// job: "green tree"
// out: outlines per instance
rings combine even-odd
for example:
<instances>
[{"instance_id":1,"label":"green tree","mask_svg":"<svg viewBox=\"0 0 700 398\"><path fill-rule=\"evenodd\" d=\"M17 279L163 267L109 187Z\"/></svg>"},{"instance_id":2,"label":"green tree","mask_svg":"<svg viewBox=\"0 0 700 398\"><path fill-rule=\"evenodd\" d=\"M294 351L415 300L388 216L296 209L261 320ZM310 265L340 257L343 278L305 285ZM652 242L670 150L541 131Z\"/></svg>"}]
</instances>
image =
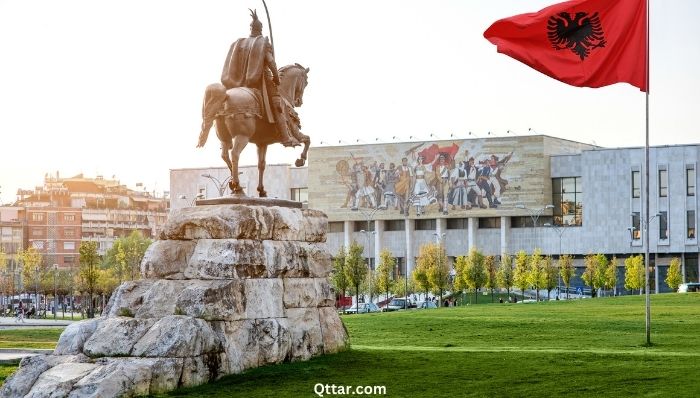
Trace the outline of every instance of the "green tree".
<instances>
[{"instance_id":1,"label":"green tree","mask_svg":"<svg viewBox=\"0 0 700 398\"><path fill-rule=\"evenodd\" d=\"M401 297L406 297L415 291L415 285L412 279L402 276L397 278L395 282L392 286L392 291L396 296Z\"/></svg>"},{"instance_id":2,"label":"green tree","mask_svg":"<svg viewBox=\"0 0 700 398\"><path fill-rule=\"evenodd\" d=\"M468 260L467 256L459 256L456 257L454 266L455 268L454 287L455 291L463 292L468 289L468 285L465 278Z\"/></svg>"},{"instance_id":3,"label":"green tree","mask_svg":"<svg viewBox=\"0 0 700 398\"><path fill-rule=\"evenodd\" d=\"M437 244L430 250L435 256L435 261L428 270L428 279L432 291L439 296L438 306L442 306L442 299L444 291L449 290L450 278L449 272L450 268L444 249L441 245Z\"/></svg>"},{"instance_id":4,"label":"green tree","mask_svg":"<svg viewBox=\"0 0 700 398\"><path fill-rule=\"evenodd\" d=\"M679 285L682 283L681 262L680 258L674 257L671 261L669 265L667 275L665 279L666 284L673 290L677 290Z\"/></svg>"},{"instance_id":5,"label":"green tree","mask_svg":"<svg viewBox=\"0 0 700 398\"><path fill-rule=\"evenodd\" d=\"M591 291L591 297L594 298L596 297L596 274L598 271L598 261L596 255L590 254L584 258L585 269L582 275L582 279L585 285L590 287Z\"/></svg>"},{"instance_id":6,"label":"green tree","mask_svg":"<svg viewBox=\"0 0 700 398\"><path fill-rule=\"evenodd\" d=\"M428 294L431 288L430 273L432 268L436 266L438 259L438 249L437 244L429 243L421 246L414 271L412 276L417 288L421 291L425 292L427 301Z\"/></svg>"},{"instance_id":7,"label":"green tree","mask_svg":"<svg viewBox=\"0 0 700 398\"><path fill-rule=\"evenodd\" d=\"M489 255L484 258L484 268L486 277L486 281L484 287L491 291L492 303L494 302L494 291L498 286L497 277L497 273L498 269L496 263L496 257L492 255Z\"/></svg>"},{"instance_id":8,"label":"green tree","mask_svg":"<svg viewBox=\"0 0 700 398\"><path fill-rule=\"evenodd\" d=\"M17 256L22 266L21 270L22 282L25 292L29 292L33 289L36 296L40 287L43 289L43 285L41 282L44 276L46 267L41 254L35 247L28 247L30 248L18 251ZM37 306L39 305L38 298L37 296Z\"/></svg>"},{"instance_id":9,"label":"green tree","mask_svg":"<svg viewBox=\"0 0 700 398\"><path fill-rule=\"evenodd\" d=\"M133 231L130 235L116 239L110 249L106 252L104 257L103 268L111 268L115 270L114 272L120 283L124 280L134 280L140 278L139 267L147 249L152 242L150 239L146 238L138 231Z\"/></svg>"},{"instance_id":10,"label":"green tree","mask_svg":"<svg viewBox=\"0 0 700 398\"><path fill-rule=\"evenodd\" d=\"M348 285L355 287L356 299L356 303L359 303L360 286L366 279L368 270L363 257L364 247L353 241L350 246L347 254L345 258L345 266L344 270Z\"/></svg>"},{"instance_id":11,"label":"green tree","mask_svg":"<svg viewBox=\"0 0 700 398\"><path fill-rule=\"evenodd\" d=\"M515 256L514 263L515 263L514 272L514 286L520 289L522 294L523 300L525 296L525 289L530 286L528 278L529 274L529 258L527 254L524 250L520 250Z\"/></svg>"},{"instance_id":12,"label":"green tree","mask_svg":"<svg viewBox=\"0 0 700 398\"><path fill-rule=\"evenodd\" d=\"M344 271L346 263L346 254L345 247L341 246L338 252L333 260L333 266L330 278L332 284L335 289L342 296L340 297L345 297L347 289L349 284ZM343 312L345 309L343 306Z\"/></svg>"},{"instance_id":13,"label":"green tree","mask_svg":"<svg viewBox=\"0 0 700 398\"><path fill-rule=\"evenodd\" d=\"M528 271L527 279L528 285L533 287L535 291L536 297L536 301L539 302L539 290L543 287L545 283L544 278L544 271L541 252L537 247L531 256L530 256L528 264Z\"/></svg>"},{"instance_id":14,"label":"green tree","mask_svg":"<svg viewBox=\"0 0 700 398\"><path fill-rule=\"evenodd\" d=\"M617 277L618 259L614 255L608 265L606 270L605 277L605 288L609 290L613 290L617 284Z\"/></svg>"},{"instance_id":15,"label":"green tree","mask_svg":"<svg viewBox=\"0 0 700 398\"><path fill-rule=\"evenodd\" d=\"M483 287L486 282L486 272L484 266L484 255L475 248L473 247L470 251L467 257L467 262L465 270L465 276L464 276L467 286L474 291L475 299L475 303L478 303L478 292L481 287Z\"/></svg>"},{"instance_id":16,"label":"green tree","mask_svg":"<svg viewBox=\"0 0 700 398\"><path fill-rule=\"evenodd\" d=\"M629 256L624 262L625 266L625 288L630 290L639 289L639 294L641 295L645 284L644 259L643 255Z\"/></svg>"},{"instance_id":17,"label":"green tree","mask_svg":"<svg viewBox=\"0 0 700 398\"><path fill-rule=\"evenodd\" d=\"M567 292L566 298L569 299L569 290L573 276L575 275L575 268L573 264L573 257L570 255L561 255L558 261L559 265L559 271L563 282L566 288Z\"/></svg>"},{"instance_id":18,"label":"green tree","mask_svg":"<svg viewBox=\"0 0 700 398\"><path fill-rule=\"evenodd\" d=\"M610 263L607 257L603 254L595 254L595 260L596 262L594 276L594 281L593 279L595 289L605 289L608 270Z\"/></svg>"},{"instance_id":19,"label":"green tree","mask_svg":"<svg viewBox=\"0 0 700 398\"><path fill-rule=\"evenodd\" d=\"M510 291L514 283L514 276L513 261L511 256L506 253L502 254L500 263L497 274L497 280L498 286L507 290L508 297L510 300Z\"/></svg>"},{"instance_id":20,"label":"green tree","mask_svg":"<svg viewBox=\"0 0 700 398\"><path fill-rule=\"evenodd\" d=\"M94 318L94 308L93 299L98 287L98 282L100 275L99 265L100 261L97 251L97 242L93 241L82 241L78 251L80 255L79 262L79 273L81 288L83 292L87 293L89 301L88 308L88 318Z\"/></svg>"},{"instance_id":21,"label":"green tree","mask_svg":"<svg viewBox=\"0 0 700 398\"><path fill-rule=\"evenodd\" d=\"M544 279L544 283L543 288L547 289L547 297L549 301L551 289L552 290L557 286L558 280L558 270L550 256L545 256L542 261L543 265Z\"/></svg>"},{"instance_id":22,"label":"green tree","mask_svg":"<svg viewBox=\"0 0 700 398\"><path fill-rule=\"evenodd\" d=\"M388 300L390 291L394 282L392 279L392 273L396 265L396 260L388 249L383 249L380 253L380 260L376 272L376 284L378 291L385 293L385 299Z\"/></svg>"}]
</instances>

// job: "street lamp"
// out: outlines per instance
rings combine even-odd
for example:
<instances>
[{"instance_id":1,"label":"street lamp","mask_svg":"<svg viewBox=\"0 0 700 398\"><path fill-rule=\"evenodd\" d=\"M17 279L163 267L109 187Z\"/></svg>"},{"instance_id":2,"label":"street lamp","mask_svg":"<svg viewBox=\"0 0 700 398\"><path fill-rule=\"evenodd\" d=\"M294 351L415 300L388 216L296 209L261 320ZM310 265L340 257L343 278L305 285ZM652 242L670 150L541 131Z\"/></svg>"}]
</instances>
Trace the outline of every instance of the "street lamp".
<instances>
[{"instance_id":1,"label":"street lamp","mask_svg":"<svg viewBox=\"0 0 700 398\"><path fill-rule=\"evenodd\" d=\"M370 235L374 236L377 233L374 231L370 231L360 230L361 233L365 234L367 241L368 251L367 264L369 272L368 275L368 281L370 302L372 302L372 268L370 259L372 255L372 248L371 244Z\"/></svg>"},{"instance_id":2,"label":"street lamp","mask_svg":"<svg viewBox=\"0 0 700 398\"><path fill-rule=\"evenodd\" d=\"M39 310L39 306L38 287L38 268L39 267L35 266L35 300L36 302L35 307L36 313L38 316Z\"/></svg>"},{"instance_id":3,"label":"street lamp","mask_svg":"<svg viewBox=\"0 0 700 398\"><path fill-rule=\"evenodd\" d=\"M194 199L189 200L188 196L183 194L179 195L179 197L178 198L182 200L186 200L189 207L193 207L196 205L196 201L202 199L204 199L204 194L200 193L193 198Z\"/></svg>"},{"instance_id":4,"label":"street lamp","mask_svg":"<svg viewBox=\"0 0 700 398\"><path fill-rule=\"evenodd\" d=\"M54 316L54 320L58 319L57 318L58 303L57 290L57 282L56 284L57 278L57 270L58 264L54 264L53 266L54 270L53 274L54 278L54 304L53 308Z\"/></svg>"},{"instance_id":5,"label":"street lamp","mask_svg":"<svg viewBox=\"0 0 700 398\"><path fill-rule=\"evenodd\" d=\"M548 209L552 209L555 207L551 204L548 204L543 207L539 208L530 208L525 206L525 205L521 203L515 205L515 208L522 209L528 211L530 217L533 223L533 228L535 228L535 247L537 244L537 230L539 217Z\"/></svg>"},{"instance_id":6,"label":"street lamp","mask_svg":"<svg viewBox=\"0 0 700 398\"><path fill-rule=\"evenodd\" d=\"M208 173L207 174L203 174L200 176L210 179L215 185L218 191L220 196L223 196L225 191L228 186L229 181L231 180L231 176L230 175L228 176L222 181ZM238 174L242 174L242 171L241 173Z\"/></svg>"},{"instance_id":7,"label":"street lamp","mask_svg":"<svg viewBox=\"0 0 700 398\"><path fill-rule=\"evenodd\" d=\"M558 255L559 255L558 259L560 260L562 255L562 237L563 233L567 230L567 227L559 226L548 223L545 223L544 226L547 227L554 229L558 234L559 236L559 250ZM559 278L557 292L557 296L559 296L561 287L561 273L559 273Z\"/></svg>"},{"instance_id":8,"label":"street lamp","mask_svg":"<svg viewBox=\"0 0 700 398\"><path fill-rule=\"evenodd\" d=\"M437 233L433 233L439 246L438 263L438 272L441 272L441 266L442 260L444 256L443 254L444 250L443 244L446 233L439 234ZM442 289L440 292L440 302L438 303L438 307L442 307ZM442 278L442 274L438 274L438 281L441 282ZM427 296L426 299L427 302Z\"/></svg>"}]
</instances>

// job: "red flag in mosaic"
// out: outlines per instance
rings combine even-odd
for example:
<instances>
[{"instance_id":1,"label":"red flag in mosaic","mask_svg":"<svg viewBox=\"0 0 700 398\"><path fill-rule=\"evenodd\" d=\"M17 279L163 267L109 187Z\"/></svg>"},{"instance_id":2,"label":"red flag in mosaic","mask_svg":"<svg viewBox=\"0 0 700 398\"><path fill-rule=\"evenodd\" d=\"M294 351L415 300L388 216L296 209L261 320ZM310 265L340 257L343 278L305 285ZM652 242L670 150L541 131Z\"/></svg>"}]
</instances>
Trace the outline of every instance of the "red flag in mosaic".
<instances>
[{"instance_id":1,"label":"red flag in mosaic","mask_svg":"<svg viewBox=\"0 0 700 398\"><path fill-rule=\"evenodd\" d=\"M497 50L553 78L574 86L583 87L601 87L625 81L643 91L648 91L647 67L647 9L646 0L575 0L553 5L534 13L522 14L496 21L484 33L484 37L497 46Z\"/></svg>"}]
</instances>

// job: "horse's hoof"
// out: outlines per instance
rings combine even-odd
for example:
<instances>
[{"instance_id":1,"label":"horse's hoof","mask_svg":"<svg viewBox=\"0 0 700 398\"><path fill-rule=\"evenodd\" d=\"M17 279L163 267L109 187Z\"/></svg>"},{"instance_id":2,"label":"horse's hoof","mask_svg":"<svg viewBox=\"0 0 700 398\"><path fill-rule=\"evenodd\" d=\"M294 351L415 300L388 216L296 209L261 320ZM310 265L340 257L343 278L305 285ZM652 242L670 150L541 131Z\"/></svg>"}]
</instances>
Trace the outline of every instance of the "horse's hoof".
<instances>
[{"instance_id":1,"label":"horse's hoof","mask_svg":"<svg viewBox=\"0 0 700 398\"><path fill-rule=\"evenodd\" d=\"M266 191L262 190L264 191L259 191L259 197L267 197L267 195Z\"/></svg>"},{"instance_id":2,"label":"horse's hoof","mask_svg":"<svg viewBox=\"0 0 700 398\"><path fill-rule=\"evenodd\" d=\"M302 158L295 160L295 166L297 167L301 167L305 165L305 159L300 159Z\"/></svg>"}]
</instances>

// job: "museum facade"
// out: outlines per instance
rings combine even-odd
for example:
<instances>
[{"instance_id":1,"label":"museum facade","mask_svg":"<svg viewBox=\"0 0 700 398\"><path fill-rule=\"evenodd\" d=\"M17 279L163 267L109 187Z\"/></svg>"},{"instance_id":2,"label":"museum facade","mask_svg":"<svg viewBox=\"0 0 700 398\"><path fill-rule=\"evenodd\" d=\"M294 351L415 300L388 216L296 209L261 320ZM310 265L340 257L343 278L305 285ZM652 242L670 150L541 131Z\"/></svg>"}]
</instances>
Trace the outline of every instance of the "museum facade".
<instances>
[{"instance_id":1,"label":"museum facade","mask_svg":"<svg viewBox=\"0 0 700 398\"><path fill-rule=\"evenodd\" d=\"M684 281L699 281L697 228L698 218L696 189L700 145L659 146L650 148L650 220L644 220L644 147L606 148L540 135L314 147L309 151L309 168L294 168L287 165L268 166L264 181L270 197L308 202L308 207L325 211L329 221L327 241L332 254L353 241L362 244L373 266L382 250L388 249L397 260L397 276L412 272L421 245L432 241L443 244L450 261L474 248L491 255L511 254L524 250L529 253L538 248L546 255L572 254L581 273L584 255L601 253L623 259L634 254L644 254L643 231L649 225L652 289L661 292L669 290L664 281L669 262L675 256L682 260ZM171 170L171 209L192 204L183 192L204 198L218 197L228 170L224 168ZM257 184L257 167L242 167L241 182L253 193ZM624 278L620 276L617 291L623 291Z\"/></svg>"}]
</instances>

